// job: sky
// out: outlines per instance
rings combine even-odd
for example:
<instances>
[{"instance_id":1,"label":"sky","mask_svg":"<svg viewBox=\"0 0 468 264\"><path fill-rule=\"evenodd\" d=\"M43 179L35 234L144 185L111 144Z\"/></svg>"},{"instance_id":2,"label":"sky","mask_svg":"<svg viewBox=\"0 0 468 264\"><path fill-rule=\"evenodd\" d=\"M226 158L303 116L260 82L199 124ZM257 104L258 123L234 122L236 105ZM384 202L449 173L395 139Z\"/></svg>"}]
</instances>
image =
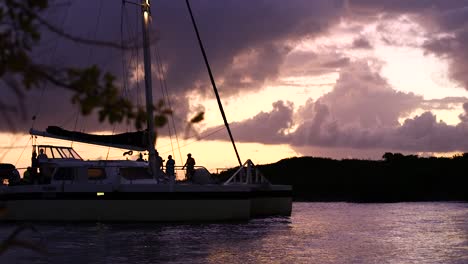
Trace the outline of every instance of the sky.
<instances>
[{"instance_id":1,"label":"sky","mask_svg":"<svg viewBox=\"0 0 468 264\"><path fill-rule=\"evenodd\" d=\"M337 158L380 159L386 151L425 156L450 156L468 150L468 0L330 0L250 1L228 0L221 1L191 0L191 4L242 162L250 159L257 164L272 163L284 158L299 156L311 156ZM157 148L163 157L172 154L179 165L183 163L187 153L192 153L198 164L213 170L237 165L237 160L223 123L189 16L184 1L152 0L151 4L152 20L151 28L154 101L167 98L174 112L170 125L158 130ZM27 132L30 128L43 129L52 124L68 129L104 134L131 131L134 127L124 124L116 126L98 123L96 116L80 117L76 106L70 103L71 94L59 88L48 86L29 91L20 99L3 86L1 102L14 108L24 104L20 111L3 113L0 128L0 161L25 166L29 158L31 141ZM134 5L108 0L83 1L52 1L49 10L42 15L55 25L76 36L118 42L138 43L141 34L140 9ZM31 55L39 62L54 65L80 67L95 64L115 74L124 94L140 105L144 103L142 50L121 51L105 47L94 47L69 41L44 30L41 42ZM104 149L99 151L84 144L72 143L87 158L121 158L124 150ZM205 121L189 126L188 120L199 111L205 111ZM38 138L38 143L50 143L50 139ZM63 141L56 144L71 145Z\"/></svg>"}]
</instances>

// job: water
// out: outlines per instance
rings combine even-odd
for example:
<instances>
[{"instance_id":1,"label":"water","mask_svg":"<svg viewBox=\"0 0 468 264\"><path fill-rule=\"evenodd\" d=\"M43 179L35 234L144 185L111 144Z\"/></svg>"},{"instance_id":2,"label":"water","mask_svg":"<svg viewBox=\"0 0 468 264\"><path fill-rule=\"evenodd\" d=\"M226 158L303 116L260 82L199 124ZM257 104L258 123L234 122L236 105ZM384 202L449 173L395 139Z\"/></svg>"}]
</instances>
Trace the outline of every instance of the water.
<instances>
[{"instance_id":1,"label":"water","mask_svg":"<svg viewBox=\"0 0 468 264\"><path fill-rule=\"evenodd\" d=\"M246 222L191 224L120 224L110 223L74 224L33 224L36 231L28 230L21 233L17 238L47 248L48 254L42 255L32 250L20 248L10 248L0 256L0 263L185 263L360 263L468 263L468 203L406 203L384 204L320 203L293 203L293 216L257 219ZM0 228L0 238L5 238L18 225L12 224L2 224Z\"/></svg>"}]
</instances>

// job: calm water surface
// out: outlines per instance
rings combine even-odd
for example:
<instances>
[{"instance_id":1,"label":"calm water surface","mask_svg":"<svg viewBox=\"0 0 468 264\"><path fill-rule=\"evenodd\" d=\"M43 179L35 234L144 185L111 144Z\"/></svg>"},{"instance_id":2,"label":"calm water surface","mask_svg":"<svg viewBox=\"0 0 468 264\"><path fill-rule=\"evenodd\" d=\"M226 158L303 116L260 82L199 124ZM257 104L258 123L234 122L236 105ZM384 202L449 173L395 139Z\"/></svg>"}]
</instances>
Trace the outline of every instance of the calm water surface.
<instances>
[{"instance_id":1,"label":"calm water surface","mask_svg":"<svg viewBox=\"0 0 468 264\"><path fill-rule=\"evenodd\" d=\"M106 223L78 224L34 224L35 231L24 231L18 238L36 243L46 248L49 253L45 256L26 249L16 248L10 249L0 256L0 263L193 263L389 263L468 263L468 203L406 203L384 204L320 203L294 203L292 216L287 218L280 217L251 220L247 222L190 224L116 224ZM6 238L17 225L13 224L2 224L0 228L0 238Z\"/></svg>"}]
</instances>

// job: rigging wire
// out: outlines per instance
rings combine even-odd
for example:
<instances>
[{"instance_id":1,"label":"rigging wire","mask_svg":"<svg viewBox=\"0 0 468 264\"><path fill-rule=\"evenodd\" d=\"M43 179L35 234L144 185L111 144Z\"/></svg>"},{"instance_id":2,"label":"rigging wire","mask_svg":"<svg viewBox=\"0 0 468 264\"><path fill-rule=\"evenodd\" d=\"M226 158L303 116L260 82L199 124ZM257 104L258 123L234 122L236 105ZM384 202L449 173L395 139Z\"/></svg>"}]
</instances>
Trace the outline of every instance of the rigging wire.
<instances>
[{"instance_id":1,"label":"rigging wire","mask_svg":"<svg viewBox=\"0 0 468 264\"><path fill-rule=\"evenodd\" d=\"M46 85L42 83L41 88L41 90L37 106L33 116L32 121L31 128L34 128L36 118L40 113L42 109L41 107L42 105L42 101L44 94ZM69 5L66 6L66 10L65 10L63 18L60 24L63 29L66 20L67 20L69 13L70 8L73 4L73 1L71 0ZM54 46L52 49L52 54L49 58L51 59L49 60L55 60L55 55L58 48L58 41L56 41Z\"/></svg>"},{"instance_id":2,"label":"rigging wire","mask_svg":"<svg viewBox=\"0 0 468 264\"><path fill-rule=\"evenodd\" d=\"M107 161L109 157L110 149L111 148L109 145L107 152L105 161L106 160ZM112 136L114 134L115 130L115 124L112 131Z\"/></svg>"},{"instance_id":3,"label":"rigging wire","mask_svg":"<svg viewBox=\"0 0 468 264\"><path fill-rule=\"evenodd\" d=\"M190 142L183 144L185 145L180 146L180 148L183 148L187 146L197 142L221 131L224 130L224 126L222 125L221 124L219 128L212 131L202 136L196 137L196 139ZM161 152L163 153L167 153L170 151L165 151L167 152ZM161 147L164 148L165 146Z\"/></svg>"},{"instance_id":4,"label":"rigging wire","mask_svg":"<svg viewBox=\"0 0 468 264\"><path fill-rule=\"evenodd\" d=\"M101 0L99 2L98 12L96 21L94 29L94 31L92 30L88 33L88 37L91 39L95 39L98 31L99 29L102 13L103 1ZM87 59L87 64L89 64L92 58L94 53L94 49L93 46L89 46L88 58ZM80 114L79 108L76 112L76 117L74 126L73 130L76 131ZM83 131L85 131L86 123L86 119L83 119ZM72 139L69 146L73 147L74 142L74 138L72 136Z\"/></svg>"},{"instance_id":5,"label":"rigging wire","mask_svg":"<svg viewBox=\"0 0 468 264\"><path fill-rule=\"evenodd\" d=\"M138 61L140 60L139 51L138 47L135 48L136 56L135 64L136 74L137 93L136 98L137 96L137 105L140 106L141 106L141 100L140 102L141 96L139 74L139 66ZM136 28L135 30L135 34L138 35L139 29L139 12L138 10L136 11L137 15L135 17L136 21L135 24Z\"/></svg>"},{"instance_id":6,"label":"rigging wire","mask_svg":"<svg viewBox=\"0 0 468 264\"><path fill-rule=\"evenodd\" d=\"M134 69L135 83L136 91L135 95L137 106L141 106L141 101L142 101L141 97L140 80L140 72L138 63L139 57L139 50L138 45L130 45L133 47L130 49L128 62L123 62L122 69L125 73L126 79L125 83L130 83L131 77L128 75L132 75L125 71L125 66L131 69ZM121 37L123 42L124 36L124 28L127 29L128 35L128 39L136 39L138 32L139 12L137 11L136 16L135 14L136 20L135 24L136 28L136 32L132 31L132 26L134 25L130 25L130 19L127 8L124 13L122 9L123 16L121 14ZM127 26L123 28L123 21L125 21ZM124 0L123 3L131 3ZM128 85L126 90L129 90ZM128 92L129 96L132 93ZM124 56L122 54L122 59Z\"/></svg>"},{"instance_id":7,"label":"rigging wire","mask_svg":"<svg viewBox=\"0 0 468 264\"><path fill-rule=\"evenodd\" d=\"M226 117L221 101L216 85L206 53L203 45L197 25L190 5L189 0L185 0L195 32L198 40L199 46L201 50L209 75L210 79L218 104L219 108L229 135L236 155L240 166L241 167L243 166L238 152L235 143L232 133L229 127L229 124Z\"/></svg>"},{"instance_id":8,"label":"rigging wire","mask_svg":"<svg viewBox=\"0 0 468 264\"><path fill-rule=\"evenodd\" d=\"M125 68L126 62L125 56L125 52L122 48L121 52L122 72L122 88L124 92L124 94L128 94L127 86L128 78L127 72ZM122 0L121 8L120 25L120 41L122 46L123 46L124 40L124 26L123 28L124 22L125 1L126 0ZM106 161L109 155L109 150L106 157ZM128 123L126 127L127 133L128 131ZM112 129L115 129L115 125L114 128Z\"/></svg>"},{"instance_id":9,"label":"rigging wire","mask_svg":"<svg viewBox=\"0 0 468 264\"><path fill-rule=\"evenodd\" d=\"M127 91L127 85L126 87L127 81L127 72L125 69L126 62L125 57L125 52L122 48L121 53L122 69L123 87L124 93L128 92ZM123 38L124 32L123 28L124 14L125 6L125 2L126 1L122 0L121 12L120 23L120 41L122 46L123 44Z\"/></svg>"},{"instance_id":10,"label":"rigging wire","mask_svg":"<svg viewBox=\"0 0 468 264\"><path fill-rule=\"evenodd\" d=\"M139 59L139 50L138 45L132 45L132 49L129 50L129 52L125 52L123 49L121 53L122 63L123 87L125 97L130 100L131 97L133 97L137 107L141 107L140 91L138 59ZM125 28L127 31L128 39L130 40L137 39L138 27L136 28L134 33L133 28L131 22L131 16L129 16L128 9L124 8L126 3L132 4L134 3L122 0L121 19L120 29L121 39L121 44L123 47L125 36ZM132 91L131 80L131 73L129 73L129 69L135 69L136 74L135 75L136 82L135 83L136 92ZM135 15L136 20L135 25L137 26L139 21L139 14L138 9ZM127 123L126 130L129 131L130 123ZM124 28L124 22L126 25Z\"/></svg>"},{"instance_id":11,"label":"rigging wire","mask_svg":"<svg viewBox=\"0 0 468 264\"><path fill-rule=\"evenodd\" d=\"M168 91L164 68L162 63L162 59L157 43L154 46L154 53L156 57L156 60L158 68L162 93L166 101L169 108L170 109L172 109L172 106ZM172 142L171 123L172 123L172 126L177 145L178 150L181 163L184 163L182 158L181 149L179 141L173 113L171 112L170 114L171 122L169 122L168 127L172 151L172 155L174 155L175 157L174 151L174 147Z\"/></svg>"},{"instance_id":12,"label":"rigging wire","mask_svg":"<svg viewBox=\"0 0 468 264\"><path fill-rule=\"evenodd\" d=\"M101 19L102 12L103 0L100 0L98 10L98 15L96 21L96 25L94 28L95 30L90 32L89 35L91 35L91 33L94 33L93 36L89 36L91 40L92 39L96 39L97 32L98 32ZM88 56L88 64L91 59L93 55L94 51L93 46L90 46Z\"/></svg>"},{"instance_id":13,"label":"rigging wire","mask_svg":"<svg viewBox=\"0 0 468 264\"><path fill-rule=\"evenodd\" d=\"M34 136L32 134L29 138L28 142L26 144L22 150L22 151L14 165L16 167L24 152L26 148L27 147L29 146L29 142L30 142L32 137Z\"/></svg>"}]
</instances>

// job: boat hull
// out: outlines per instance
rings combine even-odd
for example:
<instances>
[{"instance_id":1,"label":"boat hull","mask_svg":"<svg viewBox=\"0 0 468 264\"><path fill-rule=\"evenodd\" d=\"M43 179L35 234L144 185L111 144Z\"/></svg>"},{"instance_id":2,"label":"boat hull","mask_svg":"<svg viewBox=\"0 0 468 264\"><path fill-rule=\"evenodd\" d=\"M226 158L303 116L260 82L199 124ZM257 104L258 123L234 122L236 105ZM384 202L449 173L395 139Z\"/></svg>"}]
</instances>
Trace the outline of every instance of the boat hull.
<instances>
[{"instance_id":1,"label":"boat hull","mask_svg":"<svg viewBox=\"0 0 468 264\"><path fill-rule=\"evenodd\" d=\"M7 201L3 219L9 221L123 221L127 222L132 221L140 222L149 221L165 222L206 221L221 221L246 220L250 218L249 204L249 200L243 199L236 200L41 200L37 201L33 200L23 200Z\"/></svg>"},{"instance_id":2,"label":"boat hull","mask_svg":"<svg viewBox=\"0 0 468 264\"><path fill-rule=\"evenodd\" d=\"M251 209L250 211L251 217L283 216L290 216L292 211L292 190L291 186L282 185L278 185L258 186L254 185L250 187L251 191L250 200L250 205Z\"/></svg>"},{"instance_id":3,"label":"boat hull","mask_svg":"<svg viewBox=\"0 0 468 264\"><path fill-rule=\"evenodd\" d=\"M231 221L247 220L252 218L278 215L287 216L291 214L292 199L289 191L283 187L260 188L255 186L179 185L140 186L136 185L120 186L119 191L113 191L111 186L105 186L93 185L93 190L88 186L67 185L63 186L28 186L24 188L17 188L16 192L2 193L2 202L5 209L0 218L5 221L110 221L133 222L174 222ZM88 192L82 192L84 188Z\"/></svg>"}]
</instances>

